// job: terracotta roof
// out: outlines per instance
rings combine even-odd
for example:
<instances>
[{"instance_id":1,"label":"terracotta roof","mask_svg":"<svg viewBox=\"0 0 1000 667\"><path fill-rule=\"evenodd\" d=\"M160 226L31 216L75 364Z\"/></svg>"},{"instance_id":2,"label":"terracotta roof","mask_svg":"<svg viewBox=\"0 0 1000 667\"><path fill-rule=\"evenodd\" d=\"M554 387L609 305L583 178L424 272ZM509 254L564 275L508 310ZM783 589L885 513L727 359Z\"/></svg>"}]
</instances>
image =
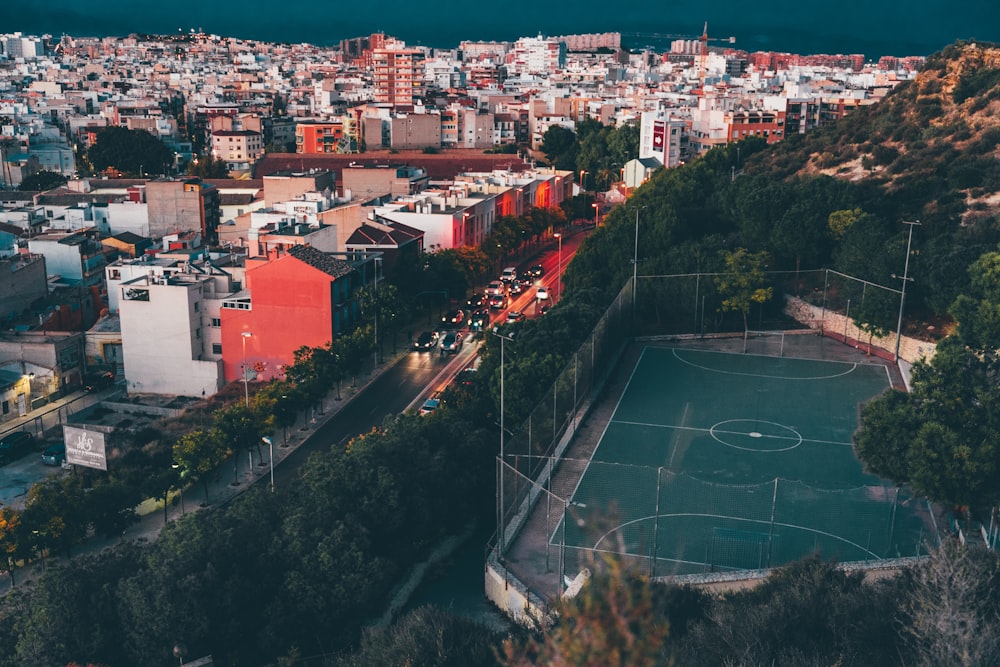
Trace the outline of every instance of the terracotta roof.
<instances>
[{"instance_id":1,"label":"terracotta roof","mask_svg":"<svg viewBox=\"0 0 1000 667\"><path fill-rule=\"evenodd\" d=\"M335 278L345 277L354 271L352 267L348 262L335 258L328 254L306 245L295 245L288 249L288 254L305 263Z\"/></svg>"}]
</instances>

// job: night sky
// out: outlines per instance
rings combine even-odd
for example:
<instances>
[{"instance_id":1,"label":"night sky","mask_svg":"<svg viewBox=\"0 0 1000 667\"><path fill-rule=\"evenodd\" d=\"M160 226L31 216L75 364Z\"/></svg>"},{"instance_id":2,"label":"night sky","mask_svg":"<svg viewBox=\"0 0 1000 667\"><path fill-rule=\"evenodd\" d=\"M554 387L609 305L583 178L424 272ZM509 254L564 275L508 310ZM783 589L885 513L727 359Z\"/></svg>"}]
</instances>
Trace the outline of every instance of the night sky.
<instances>
[{"instance_id":1,"label":"night sky","mask_svg":"<svg viewBox=\"0 0 1000 667\"><path fill-rule=\"evenodd\" d=\"M177 0L159 3L129 0L101 0L97 2L73 2L69 0L11 0L0 3L0 33L19 31L30 34L93 36L124 35L135 31L164 34L198 27L209 33L278 42L307 42L325 45L336 44L340 39L383 32L411 43L452 49L463 39L513 41L519 37L613 31L698 36L708 20L710 37L737 37L735 47L750 51L771 50L799 53L865 53L870 59L885 55L928 55L960 39L1000 42L1000 1L987 0L959 3L924 0L872 3L860 0L824 3L783 0L758 4L725 0L708 3L680 0L653 2L642 0L625 5L599 0L587 0L547 7L512 0L506 3L438 4L396 0L354 3L302 1L288 4L250 0L226 4L199 0ZM623 44L637 46L650 40L623 36Z\"/></svg>"}]
</instances>

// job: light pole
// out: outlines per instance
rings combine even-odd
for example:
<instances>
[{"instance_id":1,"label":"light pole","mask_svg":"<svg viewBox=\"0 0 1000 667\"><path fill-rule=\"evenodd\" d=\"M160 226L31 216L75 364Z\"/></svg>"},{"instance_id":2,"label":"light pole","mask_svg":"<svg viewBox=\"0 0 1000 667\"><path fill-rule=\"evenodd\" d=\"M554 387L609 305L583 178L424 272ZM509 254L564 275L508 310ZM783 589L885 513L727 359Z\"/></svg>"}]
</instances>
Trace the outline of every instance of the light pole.
<instances>
[{"instance_id":1,"label":"light pole","mask_svg":"<svg viewBox=\"0 0 1000 667\"><path fill-rule=\"evenodd\" d=\"M586 170L581 170L580 175L580 180L581 194L586 195L585 182L585 176L587 172Z\"/></svg>"},{"instance_id":2,"label":"light pole","mask_svg":"<svg viewBox=\"0 0 1000 667\"><path fill-rule=\"evenodd\" d=\"M246 342L248 338L252 337L252 332L245 331L241 332L242 344L242 371L245 393L245 406L249 409L248 378L246 360Z\"/></svg>"},{"instance_id":3,"label":"light pole","mask_svg":"<svg viewBox=\"0 0 1000 667\"><path fill-rule=\"evenodd\" d=\"M373 290L374 312L374 359L373 372L378 363L378 333L377 329L378 319L378 305L377 301L378 279L381 257L377 256L373 258L374 264L374 286Z\"/></svg>"},{"instance_id":4,"label":"light pole","mask_svg":"<svg viewBox=\"0 0 1000 667\"><path fill-rule=\"evenodd\" d=\"M263 436L262 441L269 446L270 479L270 488L272 493L275 493L274 472L273 449L273 441L271 437L267 436Z\"/></svg>"},{"instance_id":5,"label":"light pole","mask_svg":"<svg viewBox=\"0 0 1000 667\"><path fill-rule=\"evenodd\" d=\"M635 232L634 247L633 270L632 293L632 314L633 320L635 319L636 307L637 273L638 255L637 257L638 249L639 217L639 212L646 207L644 206L637 206L635 209Z\"/></svg>"},{"instance_id":6,"label":"light pole","mask_svg":"<svg viewBox=\"0 0 1000 667\"><path fill-rule=\"evenodd\" d=\"M914 226L921 225L919 221L910 222L904 220L903 224L909 225L909 231L906 254L904 265L904 273L902 277L902 286L899 313L897 327L897 337L894 355L894 362L898 362L901 339L901 331L905 298L906 284L913 279L908 277L908 267L912 238L913 230Z\"/></svg>"},{"instance_id":7,"label":"light pole","mask_svg":"<svg viewBox=\"0 0 1000 667\"><path fill-rule=\"evenodd\" d=\"M558 300L561 294L561 290L560 288L562 279L561 270L561 245L562 233L557 231L554 235L558 242L558 256L556 290L556 299Z\"/></svg>"},{"instance_id":8,"label":"light pole","mask_svg":"<svg viewBox=\"0 0 1000 667\"><path fill-rule=\"evenodd\" d=\"M599 205L595 200L595 202L591 204L595 211L595 230L599 225Z\"/></svg>"},{"instance_id":9,"label":"light pole","mask_svg":"<svg viewBox=\"0 0 1000 667\"><path fill-rule=\"evenodd\" d=\"M500 438L500 464L498 468L497 486L498 490L498 508L497 513L498 527L497 532L498 558L502 557L504 546L504 528L503 524L504 512L504 499L503 468L505 457L505 424L504 401L504 340L513 340L514 332L507 334L500 333L500 327L494 327L492 333L501 339L501 354L500 367L501 373Z\"/></svg>"}]
</instances>

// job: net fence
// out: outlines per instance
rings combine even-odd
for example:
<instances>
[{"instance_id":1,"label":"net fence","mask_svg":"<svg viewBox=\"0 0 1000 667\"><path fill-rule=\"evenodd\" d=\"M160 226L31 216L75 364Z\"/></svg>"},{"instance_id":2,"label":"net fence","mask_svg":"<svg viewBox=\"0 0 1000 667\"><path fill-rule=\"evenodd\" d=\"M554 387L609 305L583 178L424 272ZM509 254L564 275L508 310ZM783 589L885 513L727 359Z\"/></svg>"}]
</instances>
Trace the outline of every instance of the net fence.
<instances>
[{"instance_id":1,"label":"net fence","mask_svg":"<svg viewBox=\"0 0 1000 667\"><path fill-rule=\"evenodd\" d=\"M545 539L534 546L535 554L545 553L545 571L552 573L553 582L564 584L581 569L610 554L653 577L764 569L789 563L814 553L839 562L877 561L925 555L929 544L936 543L929 505L900 488L875 484L846 489L830 489L779 478L756 484L728 484L703 480L690 475L652 467L571 459L552 460L551 475L537 482L522 478L521 485L537 500L532 527ZM553 491L569 479L578 481L574 494L566 498ZM520 557L509 567L528 571L539 564Z\"/></svg>"}]
</instances>

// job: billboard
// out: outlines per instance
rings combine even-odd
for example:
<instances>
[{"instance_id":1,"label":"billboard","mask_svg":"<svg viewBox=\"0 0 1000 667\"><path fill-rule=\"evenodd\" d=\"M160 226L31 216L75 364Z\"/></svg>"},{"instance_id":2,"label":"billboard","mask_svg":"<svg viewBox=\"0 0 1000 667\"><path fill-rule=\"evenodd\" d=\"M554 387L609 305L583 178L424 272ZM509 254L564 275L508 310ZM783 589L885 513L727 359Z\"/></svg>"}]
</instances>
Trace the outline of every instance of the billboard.
<instances>
[{"instance_id":1,"label":"billboard","mask_svg":"<svg viewBox=\"0 0 1000 667\"><path fill-rule=\"evenodd\" d=\"M72 426L64 425L63 430L67 463L74 464L106 471L107 467L105 439L105 433Z\"/></svg>"}]
</instances>

